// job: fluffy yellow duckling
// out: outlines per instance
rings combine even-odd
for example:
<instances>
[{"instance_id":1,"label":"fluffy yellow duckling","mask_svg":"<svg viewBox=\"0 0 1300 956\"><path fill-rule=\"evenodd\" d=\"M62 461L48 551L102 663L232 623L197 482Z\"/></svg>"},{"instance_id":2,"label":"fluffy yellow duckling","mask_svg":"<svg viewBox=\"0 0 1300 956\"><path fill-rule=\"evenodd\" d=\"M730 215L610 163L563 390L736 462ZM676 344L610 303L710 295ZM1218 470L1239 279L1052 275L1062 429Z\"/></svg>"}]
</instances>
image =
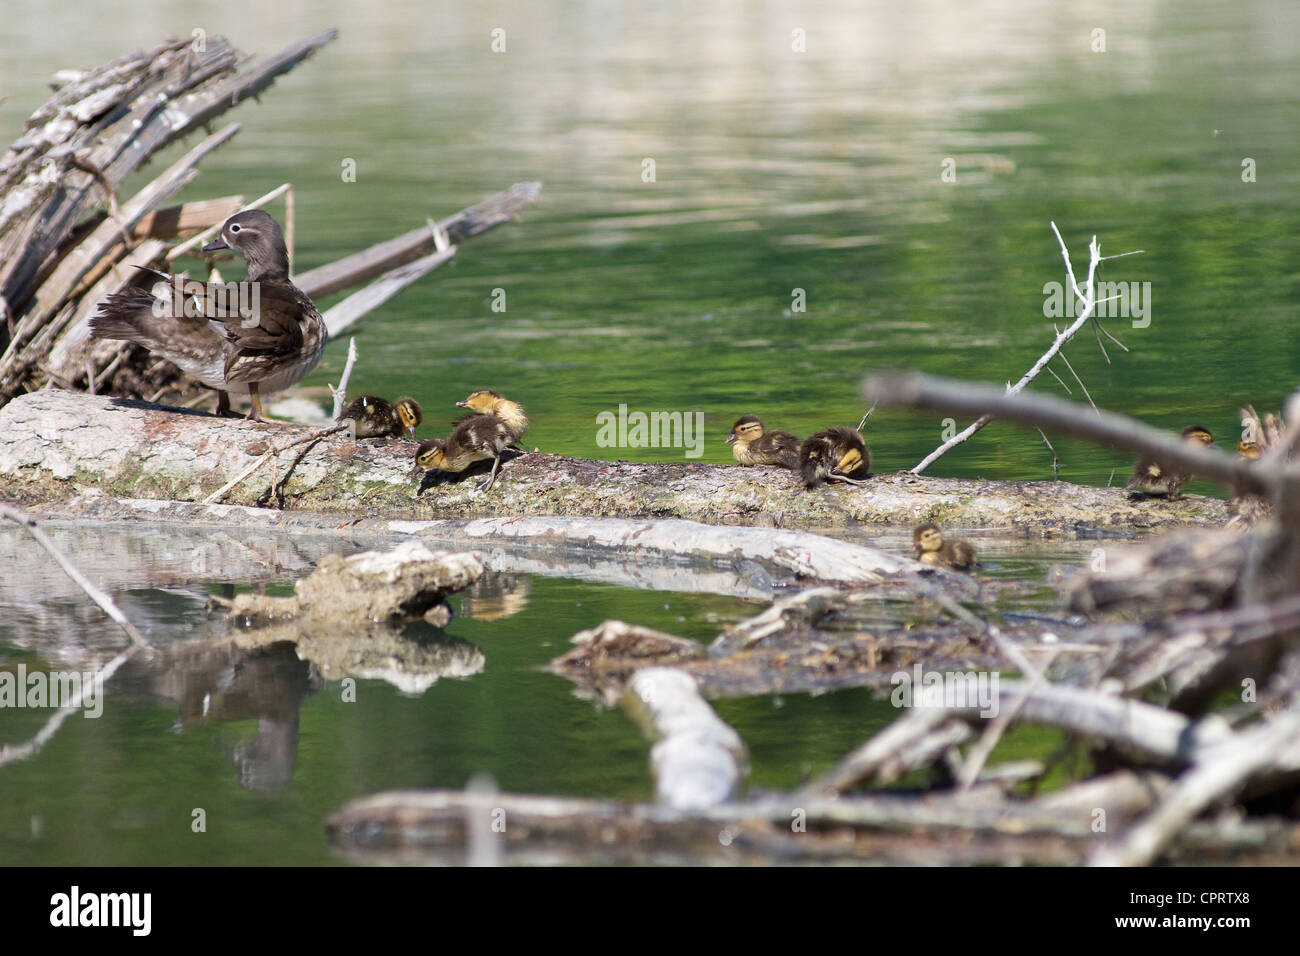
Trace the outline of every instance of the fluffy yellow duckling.
<instances>
[{"instance_id":1,"label":"fluffy yellow duckling","mask_svg":"<svg viewBox=\"0 0 1300 956\"><path fill-rule=\"evenodd\" d=\"M799 453L800 441L793 433L777 430L767 431L761 419L753 415L744 415L736 421L726 442L732 445L733 456L742 465L773 465L798 471L800 465Z\"/></svg>"},{"instance_id":2,"label":"fluffy yellow duckling","mask_svg":"<svg viewBox=\"0 0 1300 956\"><path fill-rule=\"evenodd\" d=\"M1177 498L1183 488L1191 479L1191 475L1169 472L1164 466L1154 459L1142 459L1136 468L1134 474L1125 485L1126 490L1138 494ZM1181 434L1181 438L1188 443L1209 446L1213 444L1213 437L1207 429L1199 426L1188 426Z\"/></svg>"},{"instance_id":3,"label":"fluffy yellow duckling","mask_svg":"<svg viewBox=\"0 0 1300 956\"><path fill-rule=\"evenodd\" d=\"M498 393L489 389L481 389L470 394L466 400L456 403L458 407L470 408L474 413L494 415L502 420L511 432L511 443L518 441L529 426L529 421L522 406L503 397Z\"/></svg>"},{"instance_id":4,"label":"fluffy yellow duckling","mask_svg":"<svg viewBox=\"0 0 1300 956\"><path fill-rule=\"evenodd\" d=\"M938 526L933 523L924 523L914 530L914 548L918 553L918 560L926 565L938 566L960 571L968 571L980 565L975 548L968 542L963 540L949 541L944 539Z\"/></svg>"},{"instance_id":5,"label":"fluffy yellow duckling","mask_svg":"<svg viewBox=\"0 0 1300 956\"><path fill-rule=\"evenodd\" d=\"M374 396L361 396L347 405L340 414L340 420L353 419L356 438L383 437L387 436L400 437L405 430L412 438L422 419L422 409L414 399L407 397L399 398L394 404Z\"/></svg>"},{"instance_id":6,"label":"fluffy yellow duckling","mask_svg":"<svg viewBox=\"0 0 1300 956\"><path fill-rule=\"evenodd\" d=\"M500 467L500 456L512 443L511 432L505 421L494 415L471 415L460 420L446 439L433 439L422 443L416 451L416 466L424 470L437 469L451 473L463 472L477 461L492 459L493 465L488 478L478 486L478 490L486 492L493 486Z\"/></svg>"},{"instance_id":7,"label":"fluffy yellow duckling","mask_svg":"<svg viewBox=\"0 0 1300 956\"><path fill-rule=\"evenodd\" d=\"M834 427L810 436L801 444L799 452L800 470L807 488L812 488L824 482L839 481L860 485L869 474L870 454L863 437L854 429L846 427Z\"/></svg>"}]
</instances>

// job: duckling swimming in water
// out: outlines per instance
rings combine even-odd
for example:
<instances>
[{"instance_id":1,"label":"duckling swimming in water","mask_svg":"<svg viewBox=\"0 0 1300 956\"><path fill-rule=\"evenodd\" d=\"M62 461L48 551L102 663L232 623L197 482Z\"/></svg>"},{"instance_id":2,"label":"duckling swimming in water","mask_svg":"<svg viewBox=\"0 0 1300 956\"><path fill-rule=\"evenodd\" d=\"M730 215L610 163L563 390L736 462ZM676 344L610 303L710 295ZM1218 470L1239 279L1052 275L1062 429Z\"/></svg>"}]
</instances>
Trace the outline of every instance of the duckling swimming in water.
<instances>
[{"instance_id":1,"label":"duckling swimming in water","mask_svg":"<svg viewBox=\"0 0 1300 956\"><path fill-rule=\"evenodd\" d=\"M804 440L799 449L800 470L807 488L812 488L824 482L839 481L860 485L869 474L870 454L863 437L854 429L846 427L834 427L815 434Z\"/></svg>"},{"instance_id":2,"label":"duckling swimming in water","mask_svg":"<svg viewBox=\"0 0 1300 956\"><path fill-rule=\"evenodd\" d=\"M733 456L742 465L774 465L797 471L800 466L799 453L800 441L793 433L777 430L767 431L761 419L753 415L744 415L736 421L726 442L732 445Z\"/></svg>"},{"instance_id":3,"label":"duckling swimming in water","mask_svg":"<svg viewBox=\"0 0 1300 956\"><path fill-rule=\"evenodd\" d=\"M1181 490L1191 479L1192 475L1172 473L1156 460L1147 458L1140 461L1135 470L1134 474L1125 485L1125 489L1137 495L1158 496L1173 499L1179 497ZM1181 438L1190 444L1208 446L1213 445L1213 437L1207 429L1199 426L1188 426L1181 434Z\"/></svg>"},{"instance_id":4,"label":"duckling swimming in water","mask_svg":"<svg viewBox=\"0 0 1300 956\"><path fill-rule=\"evenodd\" d=\"M438 469L451 473L463 472L477 461L492 459L493 464L489 477L478 485L478 490L486 492L494 485L500 466L500 456L513 442L511 430L504 420L492 414L477 414L460 419L446 439L433 439L422 443L416 451L416 466L425 470Z\"/></svg>"},{"instance_id":5,"label":"duckling swimming in water","mask_svg":"<svg viewBox=\"0 0 1300 956\"><path fill-rule=\"evenodd\" d=\"M474 413L495 415L504 422L512 434L511 443L518 441L529 426L529 421L522 406L503 397L498 393L489 389L481 389L470 394L466 400L456 403L458 407L470 408Z\"/></svg>"},{"instance_id":6,"label":"duckling swimming in water","mask_svg":"<svg viewBox=\"0 0 1300 956\"><path fill-rule=\"evenodd\" d=\"M939 527L933 523L924 523L914 530L914 548L918 553L918 560L924 564L944 567L952 570L969 571L979 565L978 557L975 549L969 542L962 540L949 541L944 539Z\"/></svg>"},{"instance_id":7,"label":"duckling swimming in water","mask_svg":"<svg viewBox=\"0 0 1300 956\"><path fill-rule=\"evenodd\" d=\"M347 405L340 414L340 420L350 419L354 420L354 430L356 438L385 437L400 437L405 430L412 438L422 419L422 409L414 399L407 397L399 398L394 404L376 396L360 396Z\"/></svg>"}]
</instances>

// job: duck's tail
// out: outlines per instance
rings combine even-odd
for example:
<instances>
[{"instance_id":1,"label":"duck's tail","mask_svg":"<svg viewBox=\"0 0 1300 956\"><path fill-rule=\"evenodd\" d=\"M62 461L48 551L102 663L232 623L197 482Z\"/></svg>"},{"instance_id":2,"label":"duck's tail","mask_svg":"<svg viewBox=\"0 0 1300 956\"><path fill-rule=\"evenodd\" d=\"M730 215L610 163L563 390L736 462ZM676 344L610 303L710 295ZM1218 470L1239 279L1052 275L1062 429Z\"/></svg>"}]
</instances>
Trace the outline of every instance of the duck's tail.
<instances>
[{"instance_id":1,"label":"duck's tail","mask_svg":"<svg viewBox=\"0 0 1300 956\"><path fill-rule=\"evenodd\" d=\"M131 287L106 297L89 320L88 327L93 338L130 341L139 344L149 344L152 338L146 331L155 314L156 299L150 291L139 287Z\"/></svg>"}]
</instances>

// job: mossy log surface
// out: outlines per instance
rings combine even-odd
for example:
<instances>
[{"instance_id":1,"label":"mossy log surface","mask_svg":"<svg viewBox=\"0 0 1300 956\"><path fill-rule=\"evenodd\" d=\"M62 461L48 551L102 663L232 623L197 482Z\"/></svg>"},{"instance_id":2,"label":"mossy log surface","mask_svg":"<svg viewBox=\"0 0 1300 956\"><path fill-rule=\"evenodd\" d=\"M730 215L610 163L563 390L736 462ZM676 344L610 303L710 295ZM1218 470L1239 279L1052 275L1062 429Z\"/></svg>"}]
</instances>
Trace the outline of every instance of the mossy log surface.
<instances>
[{"instance_id":1,"label":"mossy log surface","mask_svg":"<svg viewBox=\"0 0 1300 956\"><path fill-rule=\"evenodd\" d=\"M285 451L222 497L220 502L371 517L423 519L534 516L683 518L713 524L832 529L861 524L909 524L930 519L951 527L1043 531L1144 530L1183 525L1218 525L1228 519L1225 502L1193 495L1176 501L1130 500L1121 489L1088 487L1062 482L1016 482L920 477L907 474L875 474L864 487L832 486L806 491L793 474L779 469L702 464L609 462L528 451L504 463L498 484L486 495L475 490L476 470L464 476L413 475L413 443L393 440L352 440L337 434ZM47 389L21 396L0 410L0 496L35 501L58 501L93 487L116 497L200 502L242 472L269 448L309 434L311 429L289 424L258 424L123 399Z\"/></svg>"}]
</instances>

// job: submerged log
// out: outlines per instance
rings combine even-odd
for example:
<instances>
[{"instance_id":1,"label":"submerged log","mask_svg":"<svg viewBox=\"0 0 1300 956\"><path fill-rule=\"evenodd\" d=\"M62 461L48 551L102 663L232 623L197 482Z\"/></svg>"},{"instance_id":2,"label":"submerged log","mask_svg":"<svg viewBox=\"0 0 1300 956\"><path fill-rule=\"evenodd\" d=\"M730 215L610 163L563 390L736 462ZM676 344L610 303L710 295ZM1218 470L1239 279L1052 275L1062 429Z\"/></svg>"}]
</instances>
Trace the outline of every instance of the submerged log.
<instances>
[{"instance_id":1,"label":"submerged log","mask_svg":"<svg viewBox=\"0 0 1300 956\"><path fill-rule=\"evenodd\" d=\"M471 474L451 481L431 474L418 481L411 474L415 445L400 441L350 441L338 434L318 442L290 469L301 448L291 450L225 495L222 501L241 504L275 503L293 509L402 518L458 518L482 516L622 516L676 517L716 524L825 528L934 520L951 527L1015 528L1042 531L1112 529L1124 532L1184 524L1219 525L1228 519L1224 501L1193 496L1177 501L1130 501L1123 491L1064 483L934 479L888 474L873 476L864 487L829 487L807 492L791 473L771 468L696 464L607 462L536 453L521 454L506 462L491 494L476 493ZM0 494L46 501L64 499L89 486L117 496L199 502L244 471L272 443L308 435L309 430L281 424L258 425L134 401L45 389L19 397L0 410Z\"/></svg>"},{"instance_id":2,"label":"submerged log","mask_svg":"<svg viewBox=\"0 0 1300 956\"><path fill-rule=\"evenodd\" d=\"M413 540L387 552L367 551L344 558L336 554L324 555L315 571L296 582L293 596L282 597L240 593L231 603L229 617L247 624L260 625L292 621L307 632L348 631L374 623L396 623L420 618L451 594L467 588L483 574L484 567L477 555L431 551L421 543Z\"/></svg>"}]
</instances>

